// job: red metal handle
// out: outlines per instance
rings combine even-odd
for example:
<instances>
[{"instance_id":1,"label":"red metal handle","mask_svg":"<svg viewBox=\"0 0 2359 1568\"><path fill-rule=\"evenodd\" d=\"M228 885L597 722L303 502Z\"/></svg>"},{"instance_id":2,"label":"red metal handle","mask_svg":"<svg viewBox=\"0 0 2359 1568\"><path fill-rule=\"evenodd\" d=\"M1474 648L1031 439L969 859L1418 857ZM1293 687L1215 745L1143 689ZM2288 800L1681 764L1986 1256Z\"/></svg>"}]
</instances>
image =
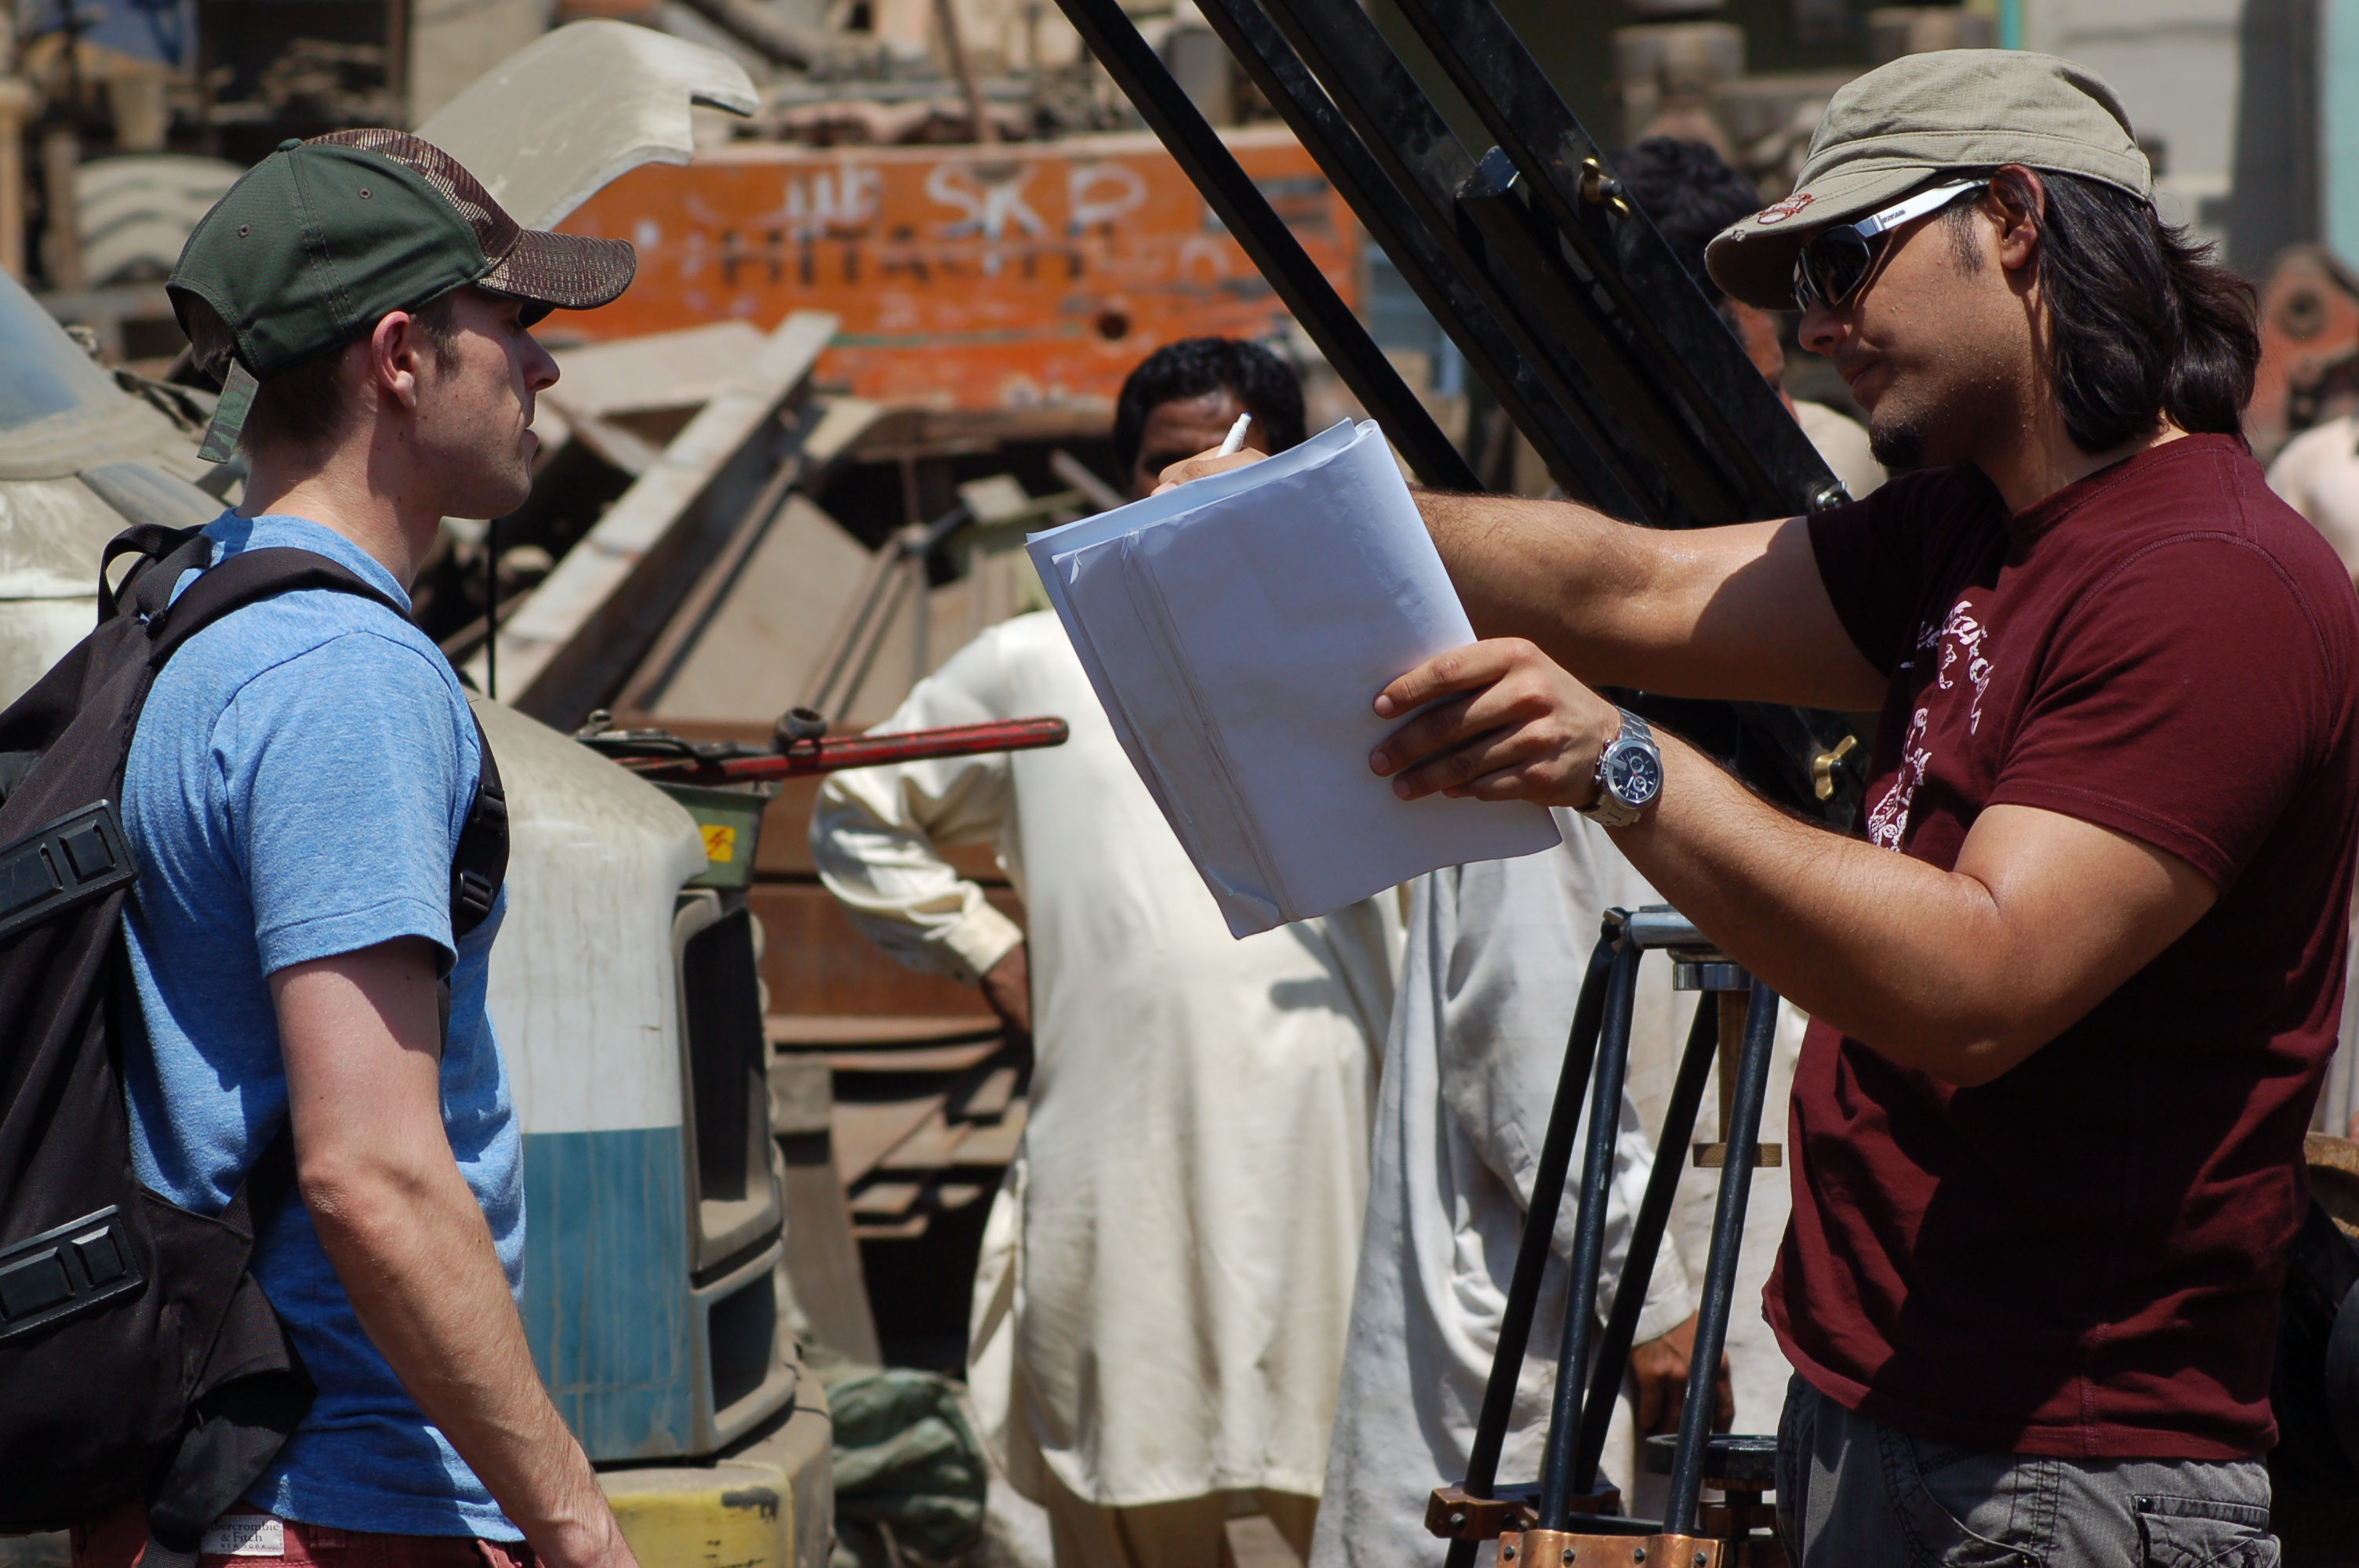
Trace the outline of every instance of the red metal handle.
<instances>
[{"instance_id":1,"label":"red metal handle","mask_svg":"<svg viewBox=\"0 0 2359 1568\"><path fill-rule=\"evenodd\" d=\"M637 769L647 777L701 783L743 783L828 773L846 769L975 754L1045 748L1065 743L1071 732L1065 720L1055 718L1033 718L875 735L851 736L795 742L785 754L746 757L696 764L672 764Z\"/></svg>"}]
</instances>

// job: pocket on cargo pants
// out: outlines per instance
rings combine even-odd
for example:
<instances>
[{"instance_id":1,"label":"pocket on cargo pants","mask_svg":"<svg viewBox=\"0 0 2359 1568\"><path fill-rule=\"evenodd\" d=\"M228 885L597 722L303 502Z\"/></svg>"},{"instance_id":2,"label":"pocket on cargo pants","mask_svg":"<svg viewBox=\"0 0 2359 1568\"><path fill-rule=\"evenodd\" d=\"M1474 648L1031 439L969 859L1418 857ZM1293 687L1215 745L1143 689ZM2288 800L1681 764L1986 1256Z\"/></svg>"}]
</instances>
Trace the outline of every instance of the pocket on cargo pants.
<instances>
[{"instance_id":1,"label":"pocket on cargo pants","mask_svg":"<svg viewBox=\"0 0 2359 1568\"><path fill-rule=\"evenodd\" d=\"M2257 1506L2168 1495L2138 1495L2131 1499L2140 1530L2143 1568L2277 1568L2280 1558L2279 1545L2269 1530L2269 1510Z\"/></svg>"},{"instance_id":2,"label":"pocket on cargo pants","mask_svg":"<svg viewBox=\"0 0 2359 1568\"><path fill-rule=\"evenodd\" d=\"M1810 1392L1799 1375L1791 1375L1777 1429L1777 1445L1774 1464L1774 1500L1777 1533L1791 1563L1803 1562L1803 1528L1807 1514L1807 1486L1815 1438L1808 1414Z\"/></svg>"},{"instance_id":3,"label":"pocket on cargo pants","mask_svg":"<svg viewBox=\"0 0 2359 1568\"><path fill-rule=\"evenodd\" d=\"M2062 1462L2053 1458L1976 1450L1919 1438L1878 1424L1876 1433L1887 1497L1914 1568L2041 1568L2053 1551Z\"/></svg>"}]
</instances>

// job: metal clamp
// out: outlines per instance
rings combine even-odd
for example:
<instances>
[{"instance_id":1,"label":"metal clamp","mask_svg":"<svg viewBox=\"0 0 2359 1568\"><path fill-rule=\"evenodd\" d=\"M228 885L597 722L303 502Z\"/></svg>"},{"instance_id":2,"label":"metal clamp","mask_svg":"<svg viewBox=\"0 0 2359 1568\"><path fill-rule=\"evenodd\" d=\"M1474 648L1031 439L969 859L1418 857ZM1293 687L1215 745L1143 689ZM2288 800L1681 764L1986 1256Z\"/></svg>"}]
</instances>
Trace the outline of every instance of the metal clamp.
<instances>
[{"instance_id":1,"label":"metal clamp","mask_svg":"<svg viewBox=\"0 0 2359 1568\"><path fill-rule=\"evenodd\" d=\"M1811 766L1814 791L1821 801L1832 800L1838 787L1837 771L1858 748L1857 737L1845 734L1832 748L1817 755L1813 760Z\"/></svg>"},{"instance_id":2,"label":"metal clamp","mask_svg":"<svg viewBox=\"0 0 2359 1568\"><path fill-rule=\"evenodd\" d=\"M1619 215L1628 217L1632 211L1621 181L1607 171L1599 158L1593 157L1582 159L1581 167L1580 191L1584 200L1592 204L1610 204Z\"/></svg>"}]
</instances>

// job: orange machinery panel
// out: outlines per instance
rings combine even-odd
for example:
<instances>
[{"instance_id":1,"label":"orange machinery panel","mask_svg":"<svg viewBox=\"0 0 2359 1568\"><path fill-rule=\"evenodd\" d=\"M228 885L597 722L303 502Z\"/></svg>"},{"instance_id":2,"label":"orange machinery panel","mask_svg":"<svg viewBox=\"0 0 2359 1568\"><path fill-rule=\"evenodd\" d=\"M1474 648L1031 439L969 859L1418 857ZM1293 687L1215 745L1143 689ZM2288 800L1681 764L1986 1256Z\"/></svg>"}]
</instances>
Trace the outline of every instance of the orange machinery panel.
<instances>
[{"instance_id":1,"label":"orange machinery panel","mask_svg":"<svg viewBox=\"0 0 2359 1568\"><path fill-rule=\"evenodd\" d=\"M766 329L798 308L834 311L842 324L817 378L881 403L974 412L1045 408L1108 409L1126 373L1158 345L1193 335L1265 336L1287 325L1287 310L1160 143L1142 133L994 146L814 148L739 142L700 153L690 166L645 165L596 195L562 225L571 232L631 239L640 256L636 282L614 306L564 317L564 328L594 338L622 337L741 317ZM1287 129L1258 125L1223 133L1232 150L1345 300L1358 304L1358 230L1348 208Z\"/></svg>"}]
</instances>

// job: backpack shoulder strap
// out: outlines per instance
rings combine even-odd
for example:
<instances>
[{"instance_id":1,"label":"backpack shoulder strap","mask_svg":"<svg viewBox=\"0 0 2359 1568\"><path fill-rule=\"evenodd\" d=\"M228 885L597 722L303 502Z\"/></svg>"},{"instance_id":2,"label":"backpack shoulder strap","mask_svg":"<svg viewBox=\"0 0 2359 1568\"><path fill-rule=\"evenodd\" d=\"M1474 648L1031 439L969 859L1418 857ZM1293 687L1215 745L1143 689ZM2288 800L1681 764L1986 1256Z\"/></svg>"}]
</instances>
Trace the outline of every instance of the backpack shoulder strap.
<instances>
[{"instance_id":1,"label":"backpack shoulder strap","mask_svg":"<svg viewBox=\"0 0 2359 1568\"><path fill-rule=\"evenodd\" d=\"M374 600L408 621L408 611L364 579L326 557L294 547L270 547L241 552L202 571L194 583L165 610L151 657L158 666L190 638L233 611L263 600L309 589L327 589ZM167 598L179 572L167 573L168 560L144 573L143 588L152 587Z\"/></svg>"},{"instance_id":2,"label":"backpack shoulder strap","mask_svg":"<svg viewBox=\"0 0 2359 1568\"><path fill-rule=\"evenodd\" d=\"M501 776L487 737L478 719L474 720L479 747L480 768L477 786L452 858L451 907L454 938L464 939L489 916L503 886L510 849L508 813Z\"/></svg>"}]
</instances>

